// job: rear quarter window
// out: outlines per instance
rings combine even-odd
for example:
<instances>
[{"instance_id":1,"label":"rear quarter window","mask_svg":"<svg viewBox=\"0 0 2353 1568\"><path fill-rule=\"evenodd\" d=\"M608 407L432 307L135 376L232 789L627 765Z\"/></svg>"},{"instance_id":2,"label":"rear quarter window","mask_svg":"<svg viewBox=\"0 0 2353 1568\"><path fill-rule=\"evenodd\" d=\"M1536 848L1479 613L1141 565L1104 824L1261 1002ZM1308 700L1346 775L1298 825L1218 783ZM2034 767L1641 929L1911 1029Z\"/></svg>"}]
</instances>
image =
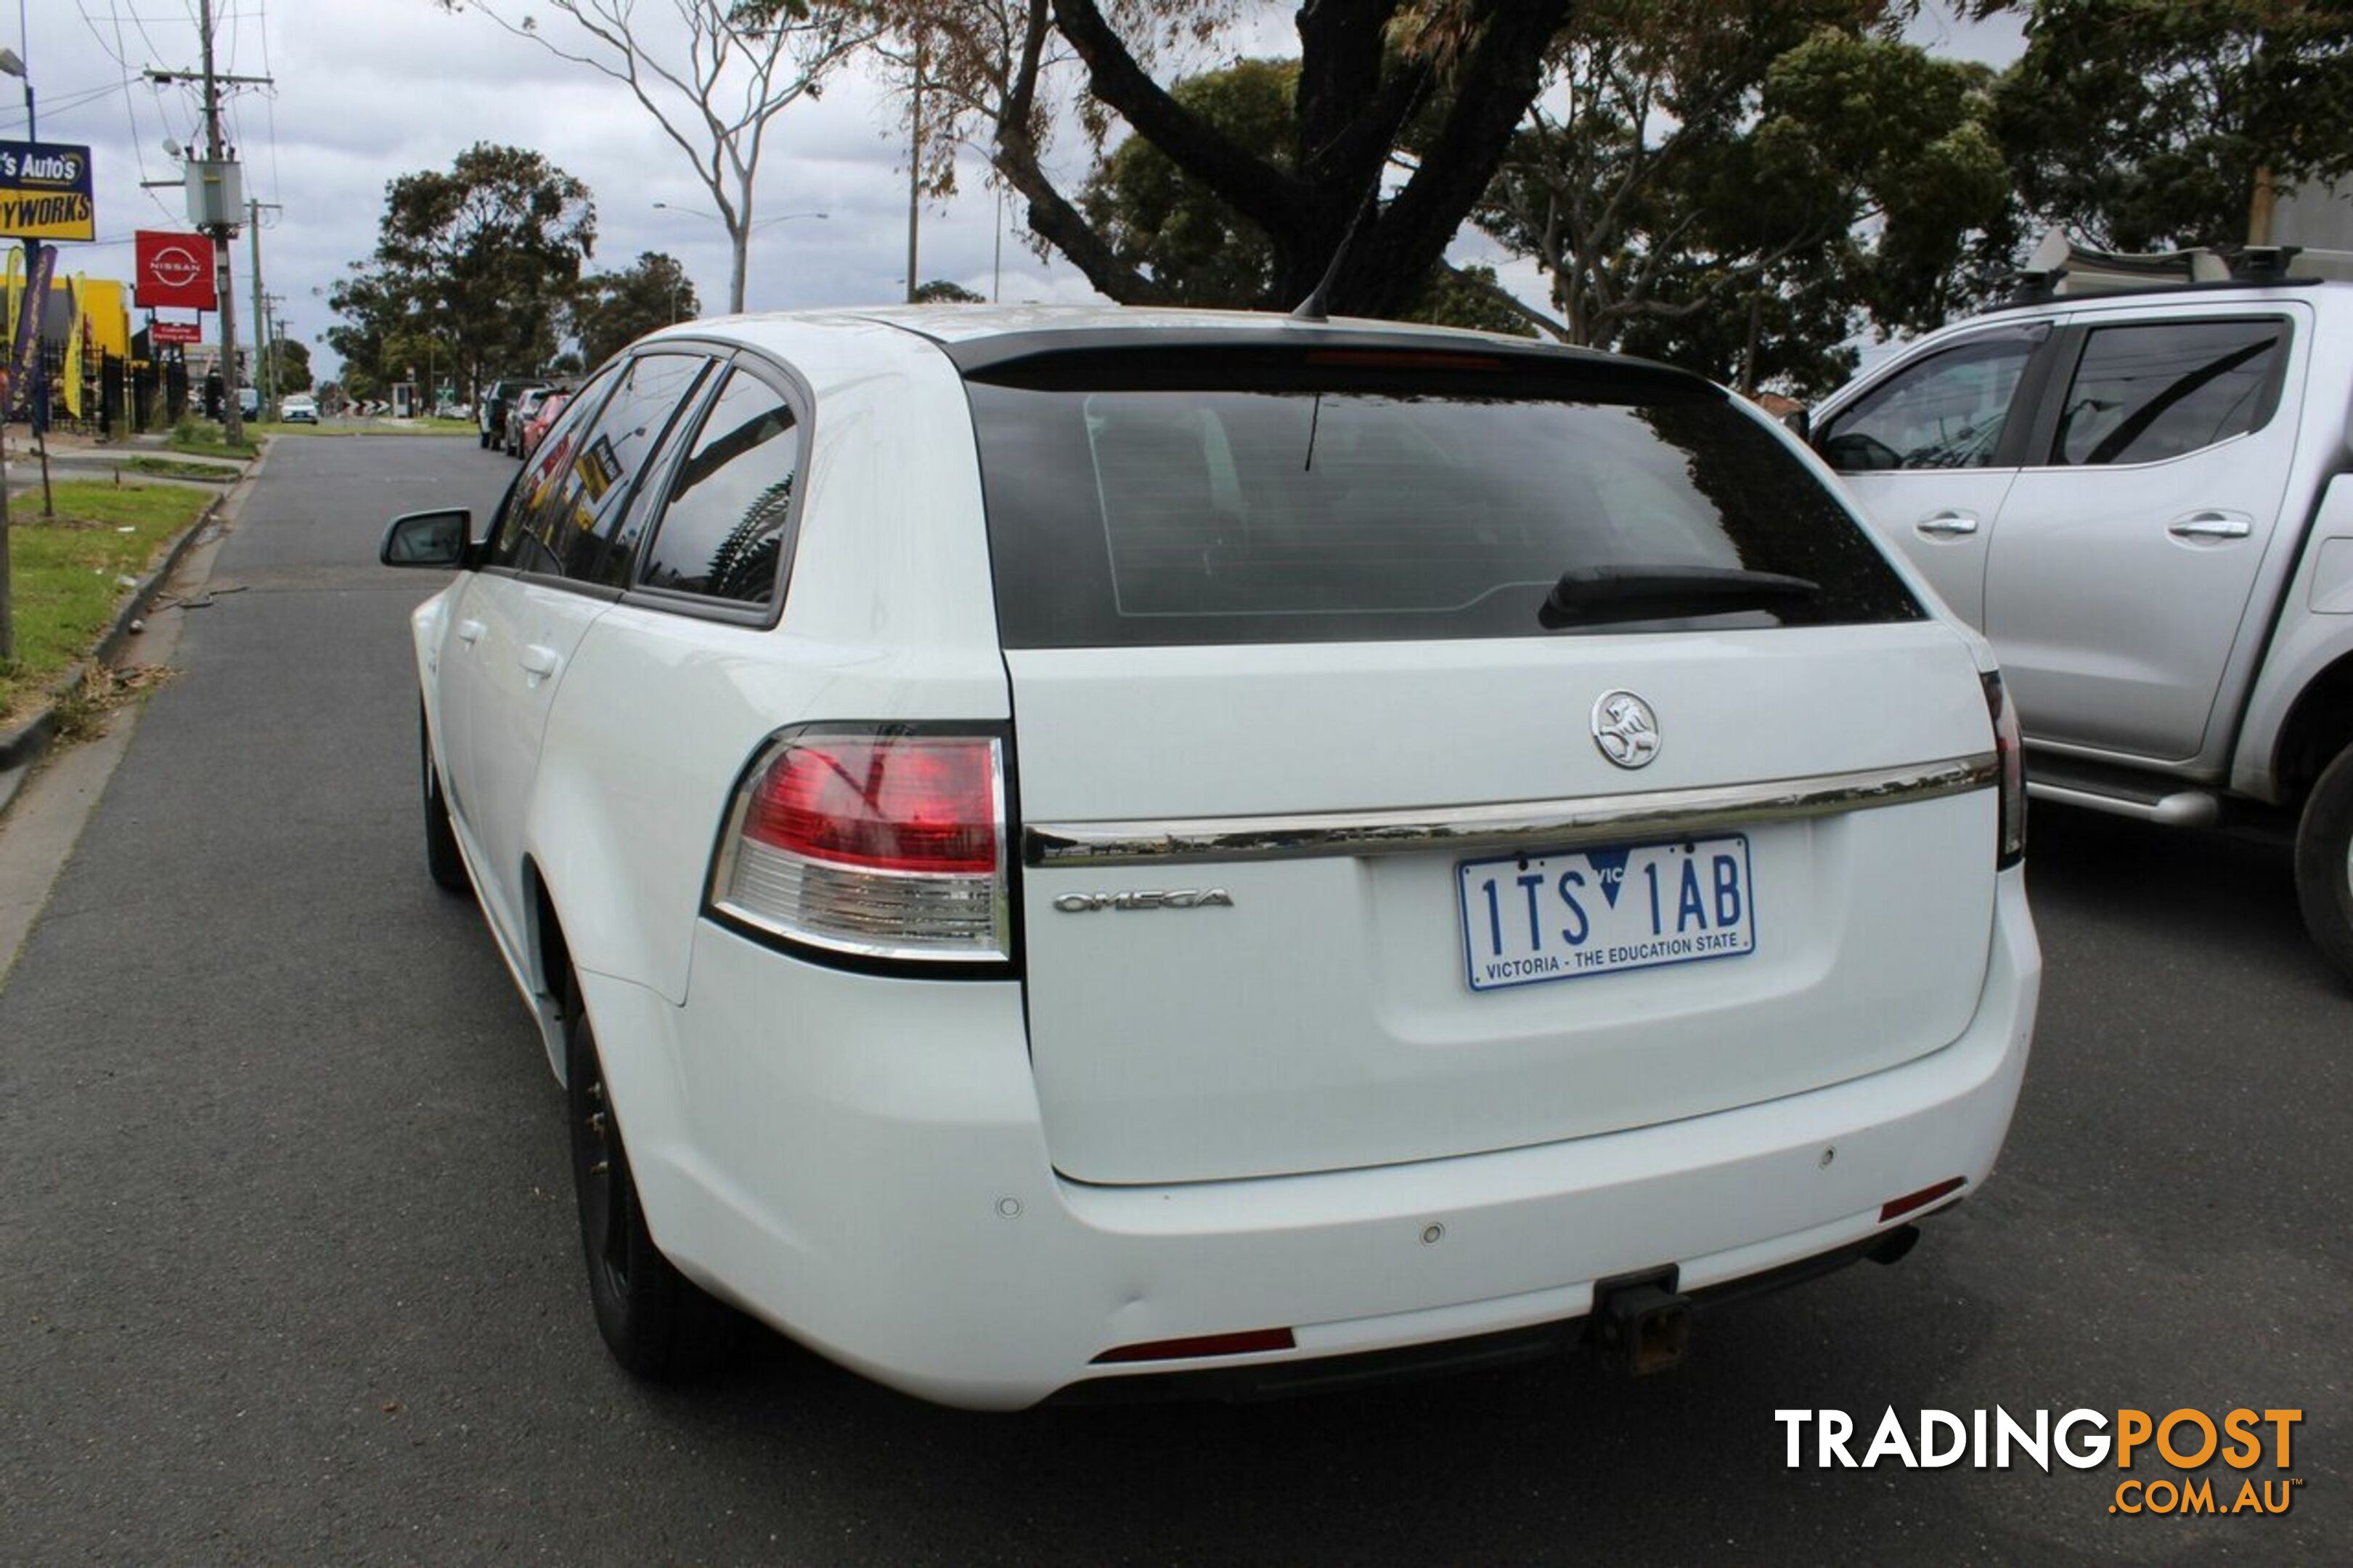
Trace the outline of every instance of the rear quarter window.
<instances>
[{"instance_id":1,"label":"rear quarter window","mask_svg":"<svg viewBox=\"0 0 2353 1568\"><path fill-rule=\"evenodd\" d=\"M1800 576L1818 587L1802 599L1694 616L1579 625L1581 632L1918 619L1924 612L1835 498L1774 436L1705 384L1650 370L1617 380L1581 361L1570 375L1469 356L1358 356L1302 353L1272 365L1261 353L1240 372L1205 353L1193 363L1121 355L986 372L968 382L982 461L1001 635L1010 647L1555 636L1538 615L1562 573L1582 568L1743 570Z\"/></svg>"}]
</instances>

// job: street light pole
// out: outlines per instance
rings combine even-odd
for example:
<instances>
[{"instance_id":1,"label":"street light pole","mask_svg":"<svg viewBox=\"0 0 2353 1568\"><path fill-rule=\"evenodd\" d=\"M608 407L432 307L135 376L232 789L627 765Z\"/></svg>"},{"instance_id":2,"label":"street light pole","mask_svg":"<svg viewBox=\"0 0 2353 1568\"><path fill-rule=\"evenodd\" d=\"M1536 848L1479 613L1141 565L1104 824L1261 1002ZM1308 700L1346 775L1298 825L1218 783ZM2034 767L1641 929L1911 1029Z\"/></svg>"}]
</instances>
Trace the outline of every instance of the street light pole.
<instances>
[{"instance_id":1,"label":"street light pole","mask_svg":"<svg viewBox=\"0 0 2353 1568\"><path fill-rule=\"evenodd\" d=\"M7 384L9 366L0 363L0 663L15 658L15 637L7 484L5 469L5 429L6 405L9 401ZM28 140L33 128L33 91L24 62L11 51L0 50L0 70L24 79L28 118ZM31 245L27 242L26 289L20 311L32 306Z\"/></svg>"},{"instance_id":2,"label":"street light pole","mask_svg":"<svg viewBox=\"0 0 2353 1568\"><path fill-rule=\"evenodd\" d=\"M684 214L719 223L729 231L733 257L730 309L735 314L744 310L744 288L750 237L762 229L778 224L797 219L828 220L830 213L824 211L806 211L779 215L738 227L718 215L659 200L650 204L654 209Z\"/></svg>"},{"instance_id":3,"label":"street light pole","mask_svg":"<svg viewBox=\"0 0 2353 1568\"><path fill-rule=\"evenodd\" d=\"M45 333L48 289L46 284L37 292L33 286L42 247L29 237L22 242L26 286L20 311L32 311L32 359L27 393L29 425L41 469L44 518L55 517L46 435L48 410ZM0 73L17 77L22 84L27 116L27 141L37 141L36 94L25 61L13 51L0 50Z\"/></svg>"}]
</instances>

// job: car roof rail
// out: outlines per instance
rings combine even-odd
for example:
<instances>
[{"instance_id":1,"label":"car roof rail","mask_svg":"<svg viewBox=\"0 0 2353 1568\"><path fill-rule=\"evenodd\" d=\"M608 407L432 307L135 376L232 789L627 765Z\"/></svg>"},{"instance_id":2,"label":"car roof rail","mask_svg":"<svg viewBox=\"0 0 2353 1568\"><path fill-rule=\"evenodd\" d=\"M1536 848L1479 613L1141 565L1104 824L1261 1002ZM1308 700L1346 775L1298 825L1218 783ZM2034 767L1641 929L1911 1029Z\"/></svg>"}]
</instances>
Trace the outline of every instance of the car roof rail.
<instances>
[{"instance_id":1,"label":"car roof rail","mask_svg":"<svg viewBox=\"0 0 2353 1568\"><path fill-rule=\"evenodd\" d=\"M2105 251L2079 243L2062 228L2052 228L2037 246L2026 268L2015 275L2012 294L2002 305L2012 308L2077 297L2353 280L2353 252L2286 245L2190 247L2163 252L2130 253Z\"/></svg>"}]
</instances>

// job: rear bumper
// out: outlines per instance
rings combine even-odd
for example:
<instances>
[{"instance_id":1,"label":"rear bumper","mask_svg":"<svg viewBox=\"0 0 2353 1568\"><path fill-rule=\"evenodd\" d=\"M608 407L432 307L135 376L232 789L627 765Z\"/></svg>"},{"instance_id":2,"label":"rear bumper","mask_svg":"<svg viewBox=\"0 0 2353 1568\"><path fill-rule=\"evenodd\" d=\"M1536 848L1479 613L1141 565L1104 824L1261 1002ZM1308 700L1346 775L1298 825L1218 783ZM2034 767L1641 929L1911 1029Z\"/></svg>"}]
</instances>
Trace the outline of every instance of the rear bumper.
<instances>
[{"instance_id":1,"label":"rear bumper","mask_svg":"<svg viewBox=\"0 0 2353 1568\"><path fill-rule=\"evenodd\" d=\"M2042 967L2019 870L2001 874L1986 984L1972 1025L1946 1049L1862 1079L1735 1110L1557 1144L1357 1171L1168 1187L1103 1188L1066 1182L1052 1170L1040 1127L1017 984L892 981L803 965L706 923L698 931L687 1005L594 973L581 977L652 1227L662 1247L691 1277L828 1356L914 1394L963 1406L1019 1408L1096 1378L1306 1362L1538 1331L1585 1315L1597 1281L1671 1264L1694 1294L1861 1246L1903 1221L1880 1221L1882 1204L1957 1175L1973 1190L1993 1168L2025 1070ZM1220 1359L1098 1365L1095 1357L1117 1346L1271 1328L1291 1329L1296 1349Z\"/></svg>"}]
</instances>

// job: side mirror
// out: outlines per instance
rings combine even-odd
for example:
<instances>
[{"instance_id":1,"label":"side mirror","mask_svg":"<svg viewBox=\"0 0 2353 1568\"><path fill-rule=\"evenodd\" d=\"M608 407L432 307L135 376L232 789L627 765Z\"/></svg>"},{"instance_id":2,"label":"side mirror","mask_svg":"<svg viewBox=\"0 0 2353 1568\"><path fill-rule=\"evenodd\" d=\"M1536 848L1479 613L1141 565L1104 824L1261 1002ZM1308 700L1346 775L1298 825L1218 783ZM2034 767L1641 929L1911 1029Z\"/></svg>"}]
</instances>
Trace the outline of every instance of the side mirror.
<instances>
[{"instance_id":1,"label":"side mirror","mask_svg":"<svg viewBox=\"0 0 2353 1568\"><path fill-rule=\"evenodd\" d=\"M391 521L379 549L380 563L398 567L454 568L465 565L471 537L471 513L467 510L456 509L403 514Z\"/></svg>"},{"instance_id":2,"label":"side mirror","mask_svg":"<svg viewBox=\"0 0 2353 1568\"><path fill-rule=\"evenodd\" d=\"M1810 414L1808 408L1801 406L1787 412L1782 417L1782 423L1802 442L1810 443Z\"/></svg>"}]
</instances>

